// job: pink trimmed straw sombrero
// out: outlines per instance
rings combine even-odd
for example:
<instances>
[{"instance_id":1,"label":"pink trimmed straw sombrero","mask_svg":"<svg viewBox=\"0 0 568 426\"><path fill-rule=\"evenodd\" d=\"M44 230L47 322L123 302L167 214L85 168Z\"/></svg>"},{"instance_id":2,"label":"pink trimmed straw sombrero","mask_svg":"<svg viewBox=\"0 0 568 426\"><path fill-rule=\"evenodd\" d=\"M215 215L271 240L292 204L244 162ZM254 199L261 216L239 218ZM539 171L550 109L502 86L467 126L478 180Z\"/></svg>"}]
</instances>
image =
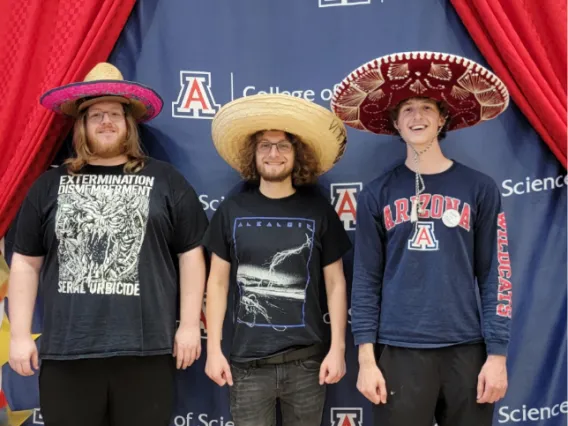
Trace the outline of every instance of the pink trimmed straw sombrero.
<instances>
[{"instance_id":1,"label":"pink trimmed straw sombrero","mask_svg":"<svg viewBox=\"0 0 568 426\"><path fill-rule=\"evenodd\" d=\"M379 134L398 134L391 124L390 111L403 100L414 97L426 97L445 102L451 117L447 129L449 131L472 126L496 117L506 109L509 103L509 93L503 82L491 72L482 66L466 58L445 53L419 51L390 54L370 61L353 71L337 86L331 101L331 109L346 125L361 130Z\"/></svg>"},{"instance_id":2,"label":"pink trimmed straw sombrero","mask_svg":"<svg viewBox=\"0 0 568 426\"><path fill-rule=\"evenodd\" d=\"M103 101L115 101L131 105L133 116L137 122L146 122L156 117L160 112L163 106L163 101L156 91L139 83L124 80L120 71L112 64L103 62L98 64L88 73L83 82L74 83L52 89L41 96L40 101L41 105L58 113L76 118L80 111L95 103Z\"/></svg>"}]
</instances>

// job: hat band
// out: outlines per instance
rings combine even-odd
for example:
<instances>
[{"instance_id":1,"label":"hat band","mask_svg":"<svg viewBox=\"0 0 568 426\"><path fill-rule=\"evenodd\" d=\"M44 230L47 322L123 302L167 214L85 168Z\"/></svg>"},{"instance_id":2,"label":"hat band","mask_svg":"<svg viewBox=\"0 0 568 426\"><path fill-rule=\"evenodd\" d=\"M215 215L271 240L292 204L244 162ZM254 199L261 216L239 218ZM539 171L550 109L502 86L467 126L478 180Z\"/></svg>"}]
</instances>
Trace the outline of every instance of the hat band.
<instances>
[{"instance_id":1,"label":"hat band","mask_svg":"<svg viewBox=\"0 0 568 426\"><path fill-rule=\"evenodd\" d=\"M123 104L130 104L130 101L126 98L116 95L104 94L106 95L101 95L81 98L81 99L77 101L77 108L79 112L96 103L98 100L103 101L115 102L119 102Z\"/></svg>"}]
</instances>

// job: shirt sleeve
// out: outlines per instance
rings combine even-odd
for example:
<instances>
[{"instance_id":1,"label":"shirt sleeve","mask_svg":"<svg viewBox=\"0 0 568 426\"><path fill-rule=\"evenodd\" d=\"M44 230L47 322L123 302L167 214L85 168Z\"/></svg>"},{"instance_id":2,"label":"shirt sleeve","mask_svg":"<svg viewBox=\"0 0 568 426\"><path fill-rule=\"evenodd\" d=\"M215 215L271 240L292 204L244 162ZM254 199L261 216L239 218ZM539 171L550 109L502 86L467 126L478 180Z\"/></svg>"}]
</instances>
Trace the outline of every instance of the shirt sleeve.
<instances>
[{"instance_id":1,"label":"shirt sleeve","mask_svg":"<svg viewBox=\"0 0 568 426\"><path fill-rule=\"evenodd\" d=\"M176 254L187 252L200 245L201 245L203 236L208 226L208 220L194 189L188 184L183 194L174 206L174 226L172 247Z\"/></svg>"},{"instance_id":2,"label":"shirt sleeve","mask_svg":"<svg viewBox=\"0 0 568 426\"><path fill-rule=\"evenodd\" d=\"M383 279L385 248L384 250L386 232L384 228L379 205L374 195L368 188L362 190L357 200L357 217L354 256L353 277L351 303L352 322L351 327L356 345L376 342L379 328L380 298Z\"/></svg>"},{"instance_id":3,"label":"shirt sleeve","mask_svg":"<svg viewBox=\"0 0 568 426\"><path fill-rule=\"evenodd\" d=\"M211 221L203 239L203 244L209 252L214 253L221 258L228 262L231 262L230 247L229 228L226 208L228 204L227 199L220 204L220 205L213 215Z\"/></svg>"},{"instance_id":4,"label":"shirt sleeve","mask_svg":"<svg viewBox=\"0 0 568 426\"><path fill-rule=\"evenodd\" d=\"M478 206L478 213L474 227L475 237L474 247L475 271L479 287L483 314L483 322L484 334L488 354L506 355L508 348L512 310L512 276L511 263L508 248L508 240L505 214L502 208L501 196L497 185L493 184L484 188Z\"/></svg>"},{"instance_id":5,"label":"shirt sleeve","mask_svg":"<svg viewBox=\"0 0 568 426\"><path fill-rule=\"evenodd\" d=\"M325 225L321 238L322 244L322 256L321 261L322 267L329 265L340 259L352 246L351 241L343 225L336 212L326 199L326 213L324 221Z\"/></svg>"},{"instance_id":6,"label":"shirt sleeve","mask_svg":"<svg viewBox=\"0 0 568 426\"><path fill-rule=\"evenodd\" d=\"M43 191L41 187L43 186L41 182L36 181L32 186L29 191L21 206L16 219L13 252L28 256L44 256L47 252L44 242L44 219L41 210L41 202L40 198Z\"/></svg>"}]
</instances>

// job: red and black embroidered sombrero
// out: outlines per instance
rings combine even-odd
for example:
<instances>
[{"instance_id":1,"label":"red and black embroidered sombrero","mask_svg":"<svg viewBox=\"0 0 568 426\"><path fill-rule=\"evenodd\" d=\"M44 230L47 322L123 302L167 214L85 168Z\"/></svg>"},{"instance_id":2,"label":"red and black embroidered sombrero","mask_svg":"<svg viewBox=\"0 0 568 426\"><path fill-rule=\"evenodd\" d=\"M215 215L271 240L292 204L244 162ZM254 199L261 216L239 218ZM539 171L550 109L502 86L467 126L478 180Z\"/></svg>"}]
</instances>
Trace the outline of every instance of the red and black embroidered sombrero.
<instances>
[{"instance_id":1,"label":"red and black embroidered sombrero","mask_svg":"<svg viewBox=\"0 0 568 426\"><path fill-rule=\"evenodd\" d=\"M504 83L495 75L484 67L471 60L458 56L445 53L420 51L390 54L370 61L353 71L337 86L331 101L331 110L349 126L362 130L380 134L397 134L390 119L390 110L406 99L414 97L427 97L446 103L450 116L447 131L468 127L495 118L505 110L509 103L509 93Z\"/></svg>"}]
</instances>

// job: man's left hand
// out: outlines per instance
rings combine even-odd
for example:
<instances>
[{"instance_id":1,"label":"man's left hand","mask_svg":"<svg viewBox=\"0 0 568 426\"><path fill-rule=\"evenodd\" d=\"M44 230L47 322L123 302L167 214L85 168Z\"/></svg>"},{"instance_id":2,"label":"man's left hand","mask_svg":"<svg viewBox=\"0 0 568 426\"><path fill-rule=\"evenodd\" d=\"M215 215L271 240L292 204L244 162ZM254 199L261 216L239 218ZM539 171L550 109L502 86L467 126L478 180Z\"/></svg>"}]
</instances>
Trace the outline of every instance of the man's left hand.
<instances>
[{"instance_id":1,"label":"man's left hand","mask_svg":"<svg viewBox=\"0 0 568 426\"><path fill-rule=\"evenodd\" d=\"M323 361L320 368L319 383L320 385L327 384L331 384L339 382L346 372L345 354L344 350L338 349L331 349Z\"/></svg>"},{"instance_id":2,"label":"man's left hand","mask_svg":"<svg viewBox=\"0 0 568 426\"><path fill-rule=\"evenodd\" d=\"M503 398L507 390L508 383L507 378L506 357L499 355L489 355L478 377L477 396L477 403L493 403Z\"/></svg>"},{"instance_id":3,"label":"man's left hand","mask_svg":"<svg viewBox=\"0 0 568 426\"><path fill-rule=\"evenodd\" d=\"M193 364L200 357L201 351L201 333L199 325L197 326L186 326L184 327L180 326L176 332L174 344L173 356L177 358L176 363L177 369L185 369Z\"/></svg>"}]
</instances>

